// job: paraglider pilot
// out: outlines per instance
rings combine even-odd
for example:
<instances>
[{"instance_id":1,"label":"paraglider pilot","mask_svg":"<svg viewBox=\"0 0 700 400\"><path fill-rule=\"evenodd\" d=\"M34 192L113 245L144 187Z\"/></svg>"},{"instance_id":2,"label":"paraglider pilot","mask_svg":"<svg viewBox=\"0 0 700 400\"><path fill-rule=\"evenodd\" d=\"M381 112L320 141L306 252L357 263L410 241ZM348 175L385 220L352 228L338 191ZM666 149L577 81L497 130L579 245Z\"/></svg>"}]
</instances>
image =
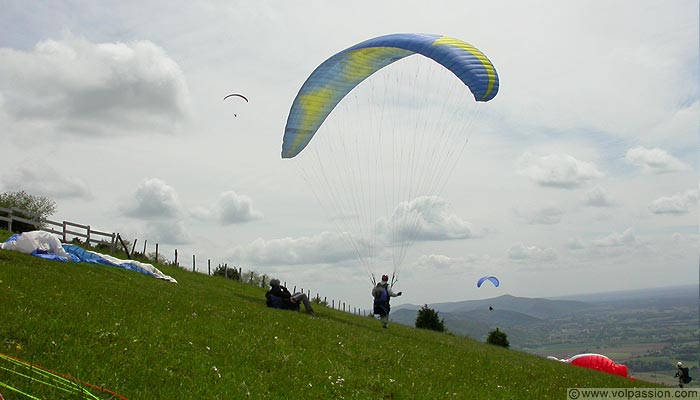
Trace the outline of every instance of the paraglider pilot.
<instances>
[{"instance_id":1,"label":"paraglider pilot","mask_svg":"<svg viewBox=\"0 0 700 400\"><path fill-rule=\"evenodd\" d=\"M689 370L687 367L683 367L682 361L681 363L680 360L677 364L677 371L675 375L678 379L679 387L681 388L685 387L682 385L689 383L692 379L689 375Z\"/></svg>"},{"instance_id":2,"label":"paraglider pilot","mask_svg":"<svg viewBox=\"0 0 700 400\"><path fill-rule=\"evenodd\" d=\"M393 297L401 296L403 292L394 293L389 286L388 279L388 275L383 275L381 281L372 289L372 295L374 299L373 306L373 310L374 314L378 314L382 323L383 328L387 328L388 326L390 307L390 298Z\"/></svg>"},{"instance_id":3,"label":"paraglider pilot","mask_svg":"<svg viewBox=\"0 0 700 400\"><path fill-rule=\"evenodd\" d=\"M269 282L271 287L266 294L266 304L268 307L275 308L293 310L299 310L299 302L303 303L307 314L316 315L309 301L308 296L304 293L296 292L298 293L291 294L286 287L281 285L279 279L273 279Z\"/></svg>"}]
</instances>

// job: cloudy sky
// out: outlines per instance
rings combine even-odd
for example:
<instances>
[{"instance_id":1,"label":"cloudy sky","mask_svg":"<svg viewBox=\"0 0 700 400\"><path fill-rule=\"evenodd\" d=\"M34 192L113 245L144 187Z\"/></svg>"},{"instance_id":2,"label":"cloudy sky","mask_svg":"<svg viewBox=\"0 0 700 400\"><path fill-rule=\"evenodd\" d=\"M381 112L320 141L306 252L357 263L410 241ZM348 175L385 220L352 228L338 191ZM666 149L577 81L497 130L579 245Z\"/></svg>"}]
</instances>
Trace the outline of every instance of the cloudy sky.
<instances>
[{"instance_id":1,"label":"cloudy sky","mask_svg":"<svg viewBox=\"0 0 700 400\"><path fill-rule=\"evenodd\" d=\"M399 1L337 3L324 1L65 1L35 2L0 0L0 192L20 190L54 199L59 207L54 219L78 222L160 246L162 254L178 253L189 266L195 253L201 270L206 271L206 259L264 273L358 307L370 306L368 272L392 272L396 246L379 247L370 267L363 264L356 249L366 244L364 235L346 229L347 209L326 203L337 191L310 183L319 169L300 160L279 157L288 110L299 88L316 66L338 51L369 38L397 32L438 33L462 39L483 51L497 68L501 87L495 99L479 106L467 128L468 143L455 157L439 191L429 196L399 199L370 213L367 234L381 239L391 225L412 238L400 253L403 259L396 288L405 294L394 302L418 304L482 298L508 293L520 296L549 296L686 284L698 282L698 1L519 1L497 2L453 1L438 3ZM372 127L373 101L389 79L350 96L363 107L330 115L323 133ZM401 123L443 103L431 90L442 76L427 84L429 95L398 99L384 124ZM486 274L499 276L502 286L475 288L476 279ZM394 68L425 79L421 68L409 63ZM229 93L245 93L250 103L234 98L221 101ZM401 214L415 217L408 234ZM450 112L442 120L451 122L463 118ZM432 130L440 122L429 121L424 130Z\"/></svg>"}]
</instances>

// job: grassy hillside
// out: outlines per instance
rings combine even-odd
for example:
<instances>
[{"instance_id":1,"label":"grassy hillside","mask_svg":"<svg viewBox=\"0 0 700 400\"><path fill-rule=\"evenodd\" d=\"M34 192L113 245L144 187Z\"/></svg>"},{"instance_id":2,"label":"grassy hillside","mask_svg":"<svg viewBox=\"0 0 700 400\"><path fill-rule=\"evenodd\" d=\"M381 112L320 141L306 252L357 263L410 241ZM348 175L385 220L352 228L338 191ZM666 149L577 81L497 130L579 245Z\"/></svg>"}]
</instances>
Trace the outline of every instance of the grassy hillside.
<instances>
[{"instance_id":1,"label":"grassy hillside","mask_svg":"<svg viewBox=\"0 0 700 400\"><path fill-rule=\"evenodd\" d=\"M651 385L551 361L516 351L503 349L464 338L394 324L385 330L372 318L355 316L318 306L315 318L302 313L269 309L264 306L264 289L157 264L158 269L178 280L177 285L118 268L49 261L9 251L0 251L0 351L93 384L101 385L131 399L242 399L246 398L363 399L563 399L569 387L635 387ZM49 387L30 384L0 368L0 380L40 397L57 398ZM10 235L0 230L0 242ZM0 388L6 399L14 398Z\"/></svg>"}]
</instances>

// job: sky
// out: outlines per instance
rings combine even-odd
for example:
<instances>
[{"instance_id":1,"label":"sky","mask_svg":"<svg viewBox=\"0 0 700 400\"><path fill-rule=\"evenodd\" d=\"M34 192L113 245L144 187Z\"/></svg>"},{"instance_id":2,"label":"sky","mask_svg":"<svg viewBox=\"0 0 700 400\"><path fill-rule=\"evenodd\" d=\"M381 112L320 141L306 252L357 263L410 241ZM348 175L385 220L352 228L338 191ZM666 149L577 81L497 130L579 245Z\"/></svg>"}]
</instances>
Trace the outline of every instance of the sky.
<instances>
[{"instance_id":1,"label":"sky","mask_svg":"<svg viewBox=\"0 0 700 400\"><path fill-rule=\"evenodd\" d=\"M343 224L345 210L324 203L321 187L313 186L304 160L280 158L282 139L291 104L308 75L328 57L359 42L382 35L409 32L442 34L466 41L485 53L499 72L500 88L496 98L478 106L467 132L468 142L453 160L442 188L432 196L402 199L377 211L369 207L372 218L366 225L375 234L403 206L421 223L406 247L394 290L404 293L391 304L424 304L485 298L506 294L539 297L670 286L699 282L698 101L699 8L697 1L449 1L430 3L405 0L375 2L279 1L65 1L35 2L0 0L0 192L23 190L55 200L58 208L52 219L76 222L143 242L172 260L175 248L184 267L191 268L191 255L196 254L198 270L207 272L206 259L264 274L352 307L371 307L369 273L392 273L391 248L380 249L368 269L353 249ZM330 140L358 129L364 133L371 126L380 87L390 81L368 81L368 88L348 96L354 102L329 117L317 136ZM433 82L449 81L449 74L424 82L426 95L393 101L390 124L417 117L444 102L433 94ZM403 63L384 70L424 78L423 67ZM476 280L485 274L500 277L501 287L476 287ZM250 102L235 98L221 100L229 93L244 93ZM429 120L426 130L432 129L442 121ZM458 116L441 117L451 124Z\"/></svg>"}]
</instances>

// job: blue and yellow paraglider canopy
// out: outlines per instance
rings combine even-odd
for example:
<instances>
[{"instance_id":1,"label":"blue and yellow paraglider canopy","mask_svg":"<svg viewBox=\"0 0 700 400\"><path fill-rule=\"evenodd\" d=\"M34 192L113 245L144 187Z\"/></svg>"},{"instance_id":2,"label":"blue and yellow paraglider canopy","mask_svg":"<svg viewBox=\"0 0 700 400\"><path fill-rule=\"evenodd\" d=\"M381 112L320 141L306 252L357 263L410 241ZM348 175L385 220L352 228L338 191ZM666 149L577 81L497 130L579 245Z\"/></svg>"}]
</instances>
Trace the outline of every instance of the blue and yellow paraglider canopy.
<instances>
[{"instance_id":1,"label":"blue and yellow paraglider canopy","mask_svg":"<svg viewBox=\"0 0 700 400\"><path fill-rule=\"evenodd\" d=\"M477 281L477 287L480 288L484 282L489 281L496 287L499 287L500 283L498 279L494 276L484 276Z\"/></svg>"},{"instance_id":2,"label":"blue and yellow paraglider canopy","mask_svg":"<svg viewBox=\"0 0 700 400\"><path fill-rule=\"evenodd\" d=\"M282 150L282 158L292 158L301 152L308 144L316 132L337 104L357 85L380 69L394 62L415 54L430 58L456 75L471 91L476 101L485 102L495 97L499 87L498 75L490 60L479 50L466 42L446 36L432 34L400 33L373 38L350 47L332 56L316 68L302 86L292 104L285 129Z\"/></svg>"}]
</instances>

